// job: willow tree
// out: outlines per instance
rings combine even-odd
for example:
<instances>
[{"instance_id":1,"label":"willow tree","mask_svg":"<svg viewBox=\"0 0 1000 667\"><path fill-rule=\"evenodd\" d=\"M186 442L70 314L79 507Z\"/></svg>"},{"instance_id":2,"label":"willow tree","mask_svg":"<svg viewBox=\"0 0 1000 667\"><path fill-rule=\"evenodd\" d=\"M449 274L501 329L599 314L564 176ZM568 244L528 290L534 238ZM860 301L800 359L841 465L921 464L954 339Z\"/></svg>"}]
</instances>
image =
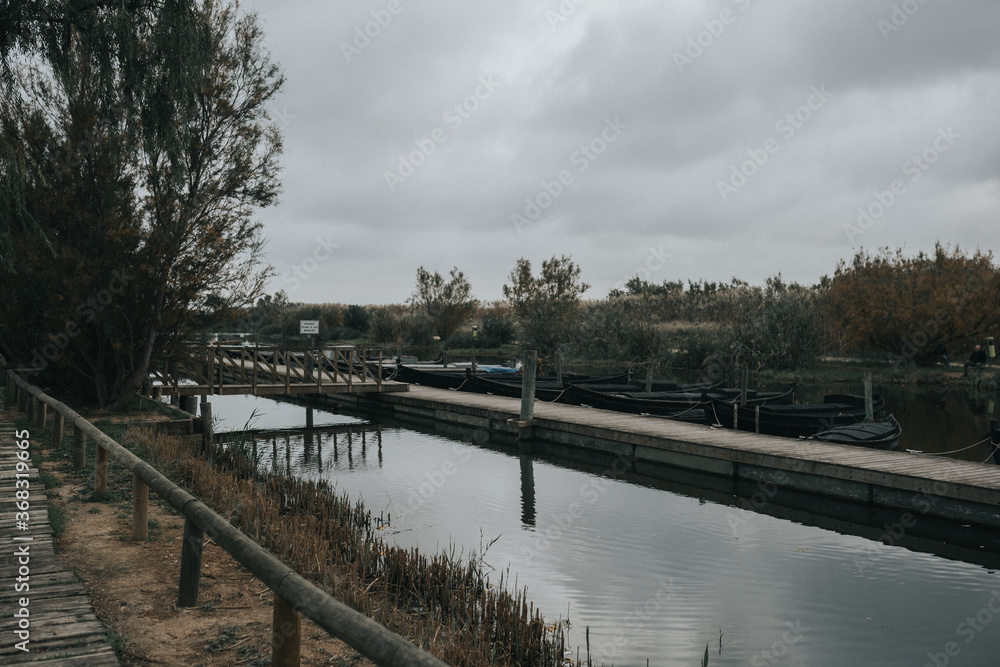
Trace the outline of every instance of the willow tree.
<instances>
[{"instance_id":1,"label":"willow tree","mask_svg":"<svg viewBox=\"0 0 1000 667\"><path fill-rule=\"evenodd\" d=\"M18 220L5 229L20 250L4 279L11 297L1 306L0 342L7 352L77 390L87 385L100 404L121 409L145 381L153 359L173 357L206 315L250 304L260 293L270 270L262 261L263 240L254 209L274 203L281 139L265 108L283 84L283 77L262 46L262 34L254 15L241 15L232 4L165 2L134 10L131 34L123 31L121 3L86 3L86 30L70 23L61 42L46 39L42 53L25 53L4 76L3 121L0 206L17 212Z\"/></svg>"}]
</instances>

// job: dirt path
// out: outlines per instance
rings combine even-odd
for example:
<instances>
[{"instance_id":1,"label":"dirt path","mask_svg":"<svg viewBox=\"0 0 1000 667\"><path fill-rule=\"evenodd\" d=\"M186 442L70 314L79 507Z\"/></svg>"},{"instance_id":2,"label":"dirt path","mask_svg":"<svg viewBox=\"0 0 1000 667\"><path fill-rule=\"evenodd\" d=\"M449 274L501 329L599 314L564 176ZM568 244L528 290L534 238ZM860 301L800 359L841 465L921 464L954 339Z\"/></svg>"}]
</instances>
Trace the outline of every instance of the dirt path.
<instances>
[{"instance_id":1,"label":"dirt path","mask_svg":"<svg viewBox=\"0 0 1000 667\"><path fill-rule=\"evenodd\" d=\"M107 628L124 665L270 665L272 593L212 541L205 542L198 608L177 608L176 601L184 517L158 504L152 496L149 510L150 540L139 544L131 540L131 503L112 504L90 501L65 460L53 459L49 450L42 468L53 476L56 485L47 490L50 502L62 508L65 530L57 540L58 557L82 579L91 596L96 613ZM302 665L371 665L353 650L307 620L303 620Z\"/></svg>"}]
</instances>

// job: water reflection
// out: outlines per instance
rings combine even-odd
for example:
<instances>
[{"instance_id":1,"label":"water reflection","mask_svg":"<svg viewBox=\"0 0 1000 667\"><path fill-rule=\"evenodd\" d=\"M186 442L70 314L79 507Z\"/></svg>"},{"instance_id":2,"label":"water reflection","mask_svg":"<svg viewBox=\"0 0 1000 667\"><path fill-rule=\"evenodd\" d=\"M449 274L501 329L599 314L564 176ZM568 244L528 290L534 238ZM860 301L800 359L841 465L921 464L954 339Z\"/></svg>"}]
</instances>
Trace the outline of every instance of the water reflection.
<instances>
[{"instance_id":1,"label":"water reflection","mask_svg":"<svg viewBox=\"0 0 1000 667\"><path fill-rule=\"evenodd\" d=\"M976 563L997 567L998 537L919 516L900 533L901 513L780 490L770 493L751 482L649 466L626 469L611 459L536 443L534 456L518 456L517 440L456 427L418 428L382 418L370 418L370 422L259 436L260 448L302 477L330 480L339 491L393 517L389 539L430 552L451 548L467 554L499 536L485 557L490 566L529 588L530 597L551 618L571 616L570 647L584 646L587 627L594 652L615 665L699 664L706 642L712 641L712 665L769 664L765 658L791 627L802 629L776 664L821 666L920 664L956 637L956 624L983 606L1000 581ZM1000 640L996 632L983 632L962 649L963 664L993 664ZM725 652L715 653L721 628Z\"/></svg>"},{"instance_id":2,"label":"water reflection","mask_svg":"<svg viewBox=\"0 0 1000 667\"><path fill-rule=\"evenodd\" d=\"M520 455L521 488L522 524L526 527L534 527L536 523L535 514L535 495L533 465L533 458L529 455Z\"/></svg>"}]
</instances>

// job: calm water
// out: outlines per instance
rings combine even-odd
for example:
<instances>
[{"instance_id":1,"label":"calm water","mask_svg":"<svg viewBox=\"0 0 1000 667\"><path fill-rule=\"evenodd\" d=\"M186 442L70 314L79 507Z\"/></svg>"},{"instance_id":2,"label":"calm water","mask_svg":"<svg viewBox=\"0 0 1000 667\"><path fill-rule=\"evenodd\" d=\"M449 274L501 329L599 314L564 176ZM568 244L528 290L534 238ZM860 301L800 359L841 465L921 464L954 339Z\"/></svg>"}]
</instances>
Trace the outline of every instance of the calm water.
<instances>
[{"instance_id":1,"label":"calm water","mask_svg":"<svg viewBox=\"0 0 1000 667\"><path fill-rule=\"evenodd\" d=\"M589 626L594 664L650 665L698 665L708 643L712 665L807 665L811 666L878 665L996 665L1000 644L1000 580L996 573L983 567L741 509L714 493L677 494L636 476L623 478L600 466L584 467L512 455L480 431L459 439L317 410L314 424L351 424L314 435L266 438L259 443L271 457L285 461L301 476L330 479L338 489L364 500L370 511L392 513L391 538L401 545L471 552L491 543L484 556L494 575L514 578L551 620L570 617L569 646L583 648L585 627ZM256 428L303 426L305 408L266 399L215 396L213 411L224 420L218 430L241 427L256 407Z\"/></svg>"}]
</instances>

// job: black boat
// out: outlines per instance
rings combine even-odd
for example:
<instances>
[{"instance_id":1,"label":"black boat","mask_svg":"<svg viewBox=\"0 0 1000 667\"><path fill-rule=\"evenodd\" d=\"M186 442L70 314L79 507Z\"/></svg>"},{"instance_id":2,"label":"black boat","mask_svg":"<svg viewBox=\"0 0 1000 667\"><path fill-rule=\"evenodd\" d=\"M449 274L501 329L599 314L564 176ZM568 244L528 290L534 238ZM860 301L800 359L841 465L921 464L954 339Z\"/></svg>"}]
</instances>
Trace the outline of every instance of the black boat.
<instances>
[{"instance_id":1,"label":"black boat","mask_svg":"<svg viewBox=\"0 0 1000 667\"><path fill-rule=\"evenodd\" d=\"M901 427L896 419L891 414L886 420L878 421L871 421L841 426L820 432L807 438L830 443L854 445L863 447L888 450L897 448L901 432Z\"/></svg>"},{"instance_id":2,"label":"black boat","mask_svg":"<svg viewBox=\"0 0 1000 667\"><path fill-rule=\"evenodd\" d=\"M522 387L520 382L499 381L491 377L480 375L473 375L468 377L462 386L460 390L516 398L521 398ZM564 390L564 386L556 382L536 379L535 388L535 399L550 402L555 401Z\"/></svg>"},{"instance_id":3,"label":"black boat","mask_svg":"<svg viewBox=\"0 0 1000 667\"><path fill-rule=\"evenodd\" d=\"M646 414L676 418L682 417L682 413L710 407L712 400L731 401L739 397L740 391L735 389L711 388L700 391L650 392L635 392L612 393L593 390L586 385L572 384L566 388L559 402L593 407L603 409L636 414ZM748 400L755 404L765 404L769 402L791 402L794 392L794 386L782 392L748 392ZM701 412L697 412L697 420L702 420L705 415Z\"/></svg>"},{"instance_id":4,"label":"black boat","mask_svg":"<svg viewBox=\"0 0 1000 667\"><path fill-rule=\"evenodd\" d=\"M710 423L732 428L738 413L738 430L757 431L764 434L791 437L808 437L837 426L857 424L877 415L884 409L884 400L877 393L873 398L873 415L867 415L863 396L837 394L824 396L824 403L810 404L780 404L755 406L749 403L741 406L738 401L713 400L708 417Z\"/></svg>"}]
</instances>

